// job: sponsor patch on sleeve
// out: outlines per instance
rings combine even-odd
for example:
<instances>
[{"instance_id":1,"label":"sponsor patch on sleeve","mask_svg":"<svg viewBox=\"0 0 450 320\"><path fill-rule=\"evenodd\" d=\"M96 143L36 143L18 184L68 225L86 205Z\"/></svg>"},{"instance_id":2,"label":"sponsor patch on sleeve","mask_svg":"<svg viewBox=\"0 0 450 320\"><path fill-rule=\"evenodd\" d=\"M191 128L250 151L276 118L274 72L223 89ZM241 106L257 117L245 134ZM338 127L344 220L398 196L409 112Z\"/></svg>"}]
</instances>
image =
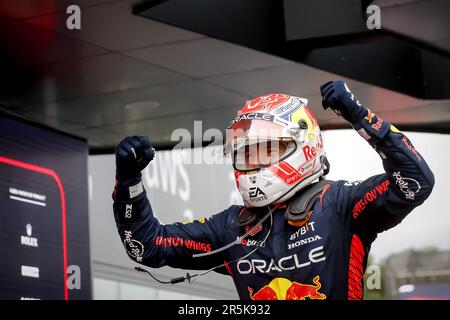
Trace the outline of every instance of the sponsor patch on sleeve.
<instances>
[{"instance_id":1,"label":"sponsor patch on sleeve","mask_svg":"<svg viewBox=\"0 0 450 320\"><path fill-rule=\"evenodd\" d=\"M142 193L144 189L143 188L143 184L141 180L138 184L134 185L129 187L129 193L130 199L134 198L141 194Z\"/></svg>"}]
</instances>

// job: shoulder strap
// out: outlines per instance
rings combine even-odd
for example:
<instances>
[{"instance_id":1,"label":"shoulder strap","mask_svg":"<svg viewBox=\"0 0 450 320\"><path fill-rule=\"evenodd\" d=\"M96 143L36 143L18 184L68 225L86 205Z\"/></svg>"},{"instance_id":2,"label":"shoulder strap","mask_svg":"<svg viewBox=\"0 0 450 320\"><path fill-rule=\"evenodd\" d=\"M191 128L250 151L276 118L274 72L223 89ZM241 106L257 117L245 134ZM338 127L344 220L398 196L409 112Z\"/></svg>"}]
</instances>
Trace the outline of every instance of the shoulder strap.
<instances>
[{"instance_id":1,"label":"shoulder strap","mask_svg":"<svg viewBox=\"0 0 450 320\"><path fill-rule=\"evenodd\" d=\"M238 225L241 227L245 227L251 225L255 223L258 217L262 217L269 210L267 206L263 206L265 207L258 207L252 208L242 207L240 210L239 214Z\"/></svg>"},{"instance_id":2,"label":"shoulder strap","mask_svg":"<svg viewBox=\"0 0 450 320\"><path fill-rule=\"evenodd\" d=\"M322 192L325 187L329 184L333 182L329 180L320 180L317 182L312 184L301 190L293 196L287 208L284 216L285 220L292 221L299 221L304 220L310 211L314 204L316 199Z\"/></svg>"}]
</instances>

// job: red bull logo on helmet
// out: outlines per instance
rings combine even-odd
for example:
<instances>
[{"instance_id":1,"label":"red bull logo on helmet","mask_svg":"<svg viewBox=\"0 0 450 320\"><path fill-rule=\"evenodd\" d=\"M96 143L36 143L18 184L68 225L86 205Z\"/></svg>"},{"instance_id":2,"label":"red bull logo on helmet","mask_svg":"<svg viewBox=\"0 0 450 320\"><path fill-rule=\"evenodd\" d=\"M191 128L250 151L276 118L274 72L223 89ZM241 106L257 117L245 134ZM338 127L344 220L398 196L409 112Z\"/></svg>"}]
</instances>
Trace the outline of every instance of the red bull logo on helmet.
<instances>
[{"instance_id":1,"label":"red bull logo on helmet","mask_svg":"<svg viewBox=\"0 0 450 320\"><path fill-rule=\"evenodd\" d=\"M290 96L285 94L269 94L267 95L258 97L252 100L248 101L247 102L242 112L245 112L263 109L272 109L281 105L290 99Z\"/></svg>"},{"instance_id":2,"label":"red bull logo on helmet","mask_svg":"<svg viewBox=\"0 0 450 320\"><path fill-rule=\"evenodd\" d=\"M255 293L251 287L248 288L250 299L255 300L304 300L308 299L315 300L323 300L327 298L327 296L319 291L321 289L320 276L318 275L313 278L313 284L304 284L296 282L292 282L285 278L274 278L269 284L264 286Z\"/></svg>"}]
</instances>

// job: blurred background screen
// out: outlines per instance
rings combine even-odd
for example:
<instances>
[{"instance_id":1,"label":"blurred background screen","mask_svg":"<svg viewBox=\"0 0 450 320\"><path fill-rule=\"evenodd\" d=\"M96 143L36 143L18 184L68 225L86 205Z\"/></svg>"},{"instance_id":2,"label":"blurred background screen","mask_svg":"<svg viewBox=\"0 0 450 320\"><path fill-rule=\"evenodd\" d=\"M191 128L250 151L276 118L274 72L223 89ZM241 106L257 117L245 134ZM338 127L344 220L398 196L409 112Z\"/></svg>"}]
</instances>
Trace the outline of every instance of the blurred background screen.
<instances>
[{"instance_id":1,"label":"blurred background screen","mask_svg":"<svg viewBox=\"0 0 450 320\"><path fill-rule=\"evenodd\" d=\"M91 297L90 278L89 236L87 206L87 160L88 150L86 141L0 114L0 254L1 258L0 269L0 299L61 299L78 298L87 299Z\"/></svg>"}]
</instances>

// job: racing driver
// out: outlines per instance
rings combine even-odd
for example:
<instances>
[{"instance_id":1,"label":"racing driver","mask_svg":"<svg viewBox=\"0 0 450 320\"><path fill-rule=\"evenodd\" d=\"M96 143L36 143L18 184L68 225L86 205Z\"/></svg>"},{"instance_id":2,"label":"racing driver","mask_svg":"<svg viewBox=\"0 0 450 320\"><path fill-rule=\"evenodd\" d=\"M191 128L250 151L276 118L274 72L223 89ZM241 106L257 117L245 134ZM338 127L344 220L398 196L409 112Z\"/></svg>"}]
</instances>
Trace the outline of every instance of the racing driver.
<instances>
[{"instance_id":1,"label":"racing driver","mask_svg":"<svg viewBox=\"0 0 450 320\"><path fill-rule=\"evenodd\" d=\"M323 107L331 110L350 123L360 136L368 142L381 158L385 172L360 181L325 181L329 168L318 123L305 98L282 94L270 94L248 101L228 126L224 150L232 159L237 187L243 199L244 206L234 205L206 219L200 219L187 224L177 223L162 225L154 216L143 185L141 172L153 158L155 152L148 138L141 136L127 137L116 146L116 182L113 194L115 219L120 237L130 258L139 263L154 268L167 266L192 270L211 270L231 276L241 299L279 299L294 300L317 299L344 299L359 300L363 298L363 277L371 244L380 233L397 225L416 207L422 204L429 196L434 185L434 177L423 157L404 134L360 103L343 80L327 82L320 87Z\"/></svg>"}]
</instances>

